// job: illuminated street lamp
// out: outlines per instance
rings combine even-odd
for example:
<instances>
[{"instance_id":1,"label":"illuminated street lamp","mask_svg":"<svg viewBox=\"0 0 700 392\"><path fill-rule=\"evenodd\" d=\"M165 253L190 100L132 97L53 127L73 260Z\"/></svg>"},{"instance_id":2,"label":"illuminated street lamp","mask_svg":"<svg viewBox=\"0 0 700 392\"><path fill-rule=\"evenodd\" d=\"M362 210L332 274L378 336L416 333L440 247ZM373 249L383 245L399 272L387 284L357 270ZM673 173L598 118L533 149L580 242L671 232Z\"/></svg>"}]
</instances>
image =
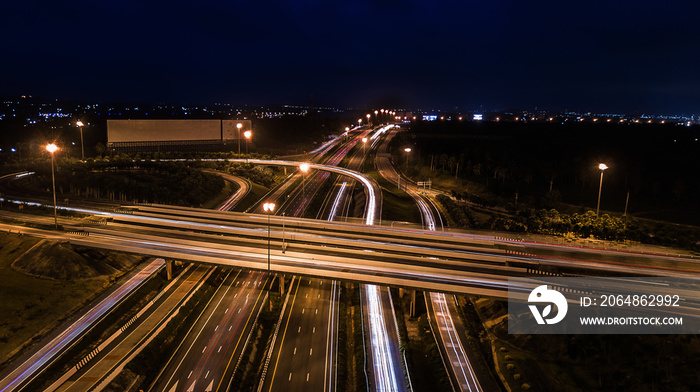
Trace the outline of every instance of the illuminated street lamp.
<instances>
[{"instance_id":1,"label":"illuminated street lamp","mask_svg":"<svg viewBox=\"0 0 700 392\"><path fill-rule=\"evenodd\" d=\"M367 122L369 126L370 122L371 114L367 114L366 116L367 118Z\"/></svg>"},{"instance_id":2,"label":"illuminated street lamp","mask_svg":"<svg viewBox=\"0 0 700 392\"><path fill-rule=\"evenodd\" d=\"M366 154L366 144L368 140L366 137L364 137L362 138L363 146L363 155Z\"/></svg>"},{"instance_id":3,"label":"illuminated street lamp","mask_svg":"<svg viewBox=\"0 0 700 392\"><path fill-rule=\"evenodd\" d=\"M246 155L248 155L248 143L252 136L252 132L249 130L248 130L244 132L244 136L246 140ZM248 159L247 157L246 160Z\"/></svg>"},{"instance_id":4,"label":"illuminated street lamp","mask_svg":"<svg viewBox=\"0 0 700 392\"><path fill-rule=\"evenodd\" d=\"M57 221L57 217L56 194L55 180L54 167L54 153L59 149L55 144L51 143L46 146L46 150L51 154L51 165L52 175L53 197L54 211L55 229L58 230Z\"/></svg>"},{"instance_id":5,"label":"illuminated street lamp","mask_svg":"<svg viewBox=\"0 0 700 392\"><path fill-rule=\"evenodd\" d=\"M83 125L82 121L78 120L76 123L80 130L81 142L81 155L83 161L85 159L84 154L83 134Z\"/></svg>"},{"instance_id":6,"label":"illuminated street lamp","mask_svg":"<svg viewBox=\"0 0 700 392\"><path fill-rule=\"evenodd\" d=\"M600 217L599 216L600 201L601 197L602 187L603 178L604 170L605 170L609 167L603 163L600 163L598 167L601 171L600 181L598 199L597 207L596 212L596 218Z\"/></svg>"},{"instance_id":7,"label":"illuminated street lamp","mask_svg":"<svg viewBox=\"0 0 700 392\"><path fill-rule=\"evenodd\" d=\"M408 169L408 165L409 153L413 150L410 148L405 148L404 150L406 153L406 172Z\"/></svg>"},{"instance_id":8,"label":"illuminated street lamp","mask_svg":"<svg viewBox=\"0 0 700 392\"><path fill-rule=\"evenodd\" d=\"M240 150L240 143L241 137L240 131L241 133L241 127L242 129L243 125L242 123L238 123L237 122L236 127L238 131L238 138L237 136L238 142L238 155L240 156L241 151Z\"/></svg>"},{"instance_id":9,"label":"illuminated street lamp","mask_svg":"<svg viewBox=\"0 0 700 392\"><path fill-rule=\"evenodd\" d=\"M358 126L361 126L362 120L362 118L358 119Z\"/></svg>"},{"instance_id":10,"label":"illuminated street lamp","mask_svg":"<svg viewBox=\"0 0 700 392\"><path fill-rule=\"evenodd\" d=\"M270 272L270 215L273 214L275 207L275 203L270 202L268 203L264 203L263 208L265 212L268 216L268 247L267 268L269 274Z\"/></svg>"},{"instance_id":11,"label":"illuminated street lamp","mask_svg":"<svg viewBox=\"0 0 700 392\"><path fill-rule=\"evenodd\" d=\"M309 168L309 164L307 163L303 163L301 164L300 164L299 168L302 172L302 197L305 198L305 174L308 172Z\"/></svg>"}]
</instances>

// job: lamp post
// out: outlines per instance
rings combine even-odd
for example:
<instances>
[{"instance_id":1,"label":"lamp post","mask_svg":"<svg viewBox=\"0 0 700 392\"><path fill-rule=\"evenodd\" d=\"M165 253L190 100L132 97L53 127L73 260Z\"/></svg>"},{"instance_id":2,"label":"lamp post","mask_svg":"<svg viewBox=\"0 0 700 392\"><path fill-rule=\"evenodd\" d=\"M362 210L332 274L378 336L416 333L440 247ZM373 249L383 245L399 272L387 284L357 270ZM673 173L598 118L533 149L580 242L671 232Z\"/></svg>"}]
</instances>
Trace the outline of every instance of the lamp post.
<instances>
[{"instance_id":1,"label":"lamp post","mask_svg":"<svg viewBox=\"0 0 700 392\"><path fill-rule=\"evenodd\" d=\"M302 197L305 198L305 175L307 171L308 173L309 168L309 164L307 163L304 163L300 164L299 168L302 172Z\"/></svg>"},{"instance_id":2,"label":"lamp post","mask_svg":"<svg viewBox=\"0 0 700 392\"><path fill-rule=\"evenodd\" d=\"M600 181L598 199L596 213L596 218L600 217L599 216L600 201L601 197L602 189L603 176L604 172L608 167L604 163L600 163L598 167L601 171Z\"/></svg>"},{"instance_id":3,"label":"lamp post","mask_svg":"<svg viewBox=\"0 0 700 392\"><path fill-rule=\"evenodd\" d=\"M82 121L78 120L76 123L80 130L81 144L81 154L82 160L85 160L84 153L83 134L83 129L84 123L83 125Z\"/></svg>"},{"instance_id":4,"label":"lamp post","mask_svg":"<svg viewBox=\"0 0 700 392\"><path fill-rule=\"evenodd\" d=\"M368 140L366 137L364 137L362 138L363 146L363 155L367 154L366 153L366 144Z\"/></svg>"},{"instance_id":5,"label":"lamp post","mask_svg":"<svg viewBox=\"0 0 700 392\"><path fill-rule=\"evenodd\" d=\"M237 123L236 125L238 132L238 155L240 156L241 151L240 150L240 146L241 134L240 134L242 126L243 126L242 123Z\"/></svg>"},{"instance_id":6,"label":"lamp post","mask_svg":"<svg viewBox=\"0 0 700 392\"><path fill-rule=\"evenodd\" d=\"M284 212L281 214L282 218L282 253L285 253L285 224L284 220L285 214Z\"/></svg>"},{"instance_id":7,"label":"lamp post","mask_svg":"<svg viewBox=\"0 0 700 392\"><path fill-rule=\"evenodd\" d=\"M56 190L55 186L54 163L54 153L59 149L55 144L51 143L46 146L46 150L51 154L51 163L52 177L53 197L54 211L55 229L58 230L57 221Z\"/></svg>"},{"instance_id":8,"label":"lamp post","mask_svg":"<svg viewBox=\"0 0 700 392\"><path fill-rule=\"evenodd\" d=\"M367 119L367 123L369 127L370 124L370 121L371 115L369 114L366 115Z\"/></svg>"},{"instance_id":9,"label":"lamp post","mask_svg":"<svg viewBox=\"0 0 700 392\"><path fill-rule=\"evenodd\" d=\"M406 162L405 167L406 167L405 171L407 172L408 168L408 164L409 154L411 152L411 148L405 148L404 150L406 153ZM408 174L407 176L407 180L405 180L405 189L408 190ZM400 173L397 172L397 174L399 178L399 190L400 188Z\"/></svg>"},{"instance_id":10,"label":"lamp post","mask_svg":"<svg viewBox=\"0 0 700 392\"><path fill-rule=\"evenodd\" d=\"M244 132L244 136L246 140L246 162L248 162L248 143L252 136L252 132L249 130Z\"/></svg>"},{"instance_id":11,"label":"lamp post","mask_svg":"<svg viewBox=\"0 0 700 392\"><path fill-rule=\"evenodd\" d=\"M408 170L408 166L409 154L412 150L411 148L405 148L404 150L406 153L406 171Z\"/></svg>"},{"instance_id":12,"label":"lamp post","mask_svg":"<svg viewBox=\"0 0 700 392\"><path fill-rule=\"evenodd\" d=\"M270 216L274 211L275 207L275 203L270 202L268 203L264 203L263 208L265 212L268 216L268 247L267 268L269 274L270 272Z\"/></svg>"}]
</instances>

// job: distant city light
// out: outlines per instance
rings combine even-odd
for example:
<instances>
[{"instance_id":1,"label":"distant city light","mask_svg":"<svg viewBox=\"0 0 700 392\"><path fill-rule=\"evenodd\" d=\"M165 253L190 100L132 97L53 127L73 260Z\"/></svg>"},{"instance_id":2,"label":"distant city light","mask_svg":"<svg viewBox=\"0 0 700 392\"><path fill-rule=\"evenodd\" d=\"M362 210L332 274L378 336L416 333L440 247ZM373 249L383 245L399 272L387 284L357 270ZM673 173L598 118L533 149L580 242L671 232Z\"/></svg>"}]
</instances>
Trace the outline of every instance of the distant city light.
<instances>
[{"instance_id":1,"label":"distant city light","mask_svg":"<svg viewBox=\"0 0 700 392\"><path fill-rule=\"evenodd\" d=\"M482 121L483 119L483 114L474 114L473 116L473 120L476 121ZM460 116L460 120L462 119Z\"/></svg>"}]
</instances>

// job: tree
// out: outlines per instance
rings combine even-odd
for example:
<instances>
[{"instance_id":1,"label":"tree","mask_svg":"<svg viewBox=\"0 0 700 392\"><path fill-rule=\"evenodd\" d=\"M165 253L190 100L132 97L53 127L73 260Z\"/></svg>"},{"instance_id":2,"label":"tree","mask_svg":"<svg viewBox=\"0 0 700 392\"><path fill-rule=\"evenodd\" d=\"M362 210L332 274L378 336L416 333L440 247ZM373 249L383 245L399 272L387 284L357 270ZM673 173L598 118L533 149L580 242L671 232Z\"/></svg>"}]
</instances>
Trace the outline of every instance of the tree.
<instances>
[{"instance_id":1,"label":"tree","mask_svg":"<svg viewBox=\"0 0 700 392\"><path fill-rule=\"evenodd\" d=\"M101 143L97 143L95 147L95 151L99 154L100 157L104 157L103 156L106 151L106 147L103 143L99 142Z\"/></svg>"}]
</instances>

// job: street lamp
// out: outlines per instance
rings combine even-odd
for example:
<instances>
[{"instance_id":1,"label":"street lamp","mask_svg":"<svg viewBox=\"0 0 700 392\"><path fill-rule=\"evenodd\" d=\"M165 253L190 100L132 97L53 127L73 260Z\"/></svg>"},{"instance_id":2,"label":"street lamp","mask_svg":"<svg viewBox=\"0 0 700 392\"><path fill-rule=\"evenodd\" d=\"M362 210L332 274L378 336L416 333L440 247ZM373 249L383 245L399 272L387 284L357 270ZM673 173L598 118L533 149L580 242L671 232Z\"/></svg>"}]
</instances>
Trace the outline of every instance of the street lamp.
<instances>
[{"instance_id":1,"label":"street lamp","mask_svg":"<svg viewBox=\"0 0 700 392\"><path fill-rule=\"evenodd\" d=\"M83 125L84 125L82 121L78 120L76 123L80 130L81 142L81 155L83 161L84 159L84 153L83 134Z\"/></svg>"},{"instance_id":2,"label":"street lamp","mask_svg":"<svg viewBox=\"0 0 700 392\"><path fill-rule=\"evenodd\" d=\"M362 138L363 146L363 155L367 154L366 153L366 144L368 140L366 137L364 137Z\"/></svg>"},{"instance_id":3,"label":"street lamp","mask_svg":"<svg viewBox=\"0 0 700 392\"><path fill-rule=\"evenodd\" d=\"M358 126L361 126L362 120L362 118L358 119Z\"/></svg>"},{"instance_id":4,"label":"street lamp","mask_svg":"<svg viewBox=\"0 0 700 392\"><path fill-rule=\"evenodd\" d=\"M410 148L405 148L404 150L406 153L406 172L408 169L408 165L409 153L413 150Z\"/></svg>"},{"instance_id":5,"label":"street lamp","mask_svg":"<svg viewBox=\"0 0 700 392\"><path fill-rule=\"evenodd\" d=\"M241 123L237 123L236 126L238 130L238 155L240 156L240 136L241 136L240 133L241 129L243 126L243 124Z\"/></svg>"},{"instance_id":6,"label":"street lamp","mask_svg":"<svg viewBox=\"0 0 700 392\"><path fill-rule=\"evenodd\" d=\"M46 150L51 154L51 163L52 177L53 195L54 211L55 229L58 230L57 221L57 217L56 194L55 180L54 169L54 153L59 149L55 144L51 143L46 146Z\"/></svg>"},{"instance_id":7,"label":"street lamp","mask_svg":"<svg viewBox=\"0 0 700 392\"><path fill-rule=\"evenodd\" d=\"M370 125L370 122L371 114L368 113L366 116L367 118L367 124Z\"/></svg>"},{"instance_id":8,"label":"street lamp","mask_svg":"<svg viewBox=\"0 0 700 392\"><path fill-rule=\"evenodd\" d=\"M265 212L268 216L268 249L267 268L269 274L270 272L270 216L274 211L275 207L275 203L270 202L268 203L264 203L263 208Z\"/></svg>"},{"instance_id":9,"label":"street lamp","mask_svg":"<svg viewBox=\"0 0 700 392\"><path fill-rule=\"evenodd\" d=\"M609 167L603 163L600 163L598 167L601 171L600 181L598 199L597 207L596 212L596 218L600 217L599 216L600 201L601 197L602 187L603 178L604 170L605 170Z\"/></svg>"},{"instance_id":10,"label":"street lamp","mask_svg":"<svg viewBox=\"0 0 700 392\"><path fill-rule=\"evenodd\" d=\"M244 132L244 136L246 139L246 155L248 155L248 143L252 136L252 132L249 130ZM248 158L249 157L246 157L246 161Z\"/></svg>"},{"instance_id":11,"label":"street lamp","mask_svg":"<svg viewBox=\"0 0 700 392\"><path fill-rule=\"evenodd\" d=\"M309 164L307 163L303 163L301 164L300 164L299 168L302 172L302 197L305 198L305 174L308 172L309 168Z\"/></svg>"}]
</instances>

